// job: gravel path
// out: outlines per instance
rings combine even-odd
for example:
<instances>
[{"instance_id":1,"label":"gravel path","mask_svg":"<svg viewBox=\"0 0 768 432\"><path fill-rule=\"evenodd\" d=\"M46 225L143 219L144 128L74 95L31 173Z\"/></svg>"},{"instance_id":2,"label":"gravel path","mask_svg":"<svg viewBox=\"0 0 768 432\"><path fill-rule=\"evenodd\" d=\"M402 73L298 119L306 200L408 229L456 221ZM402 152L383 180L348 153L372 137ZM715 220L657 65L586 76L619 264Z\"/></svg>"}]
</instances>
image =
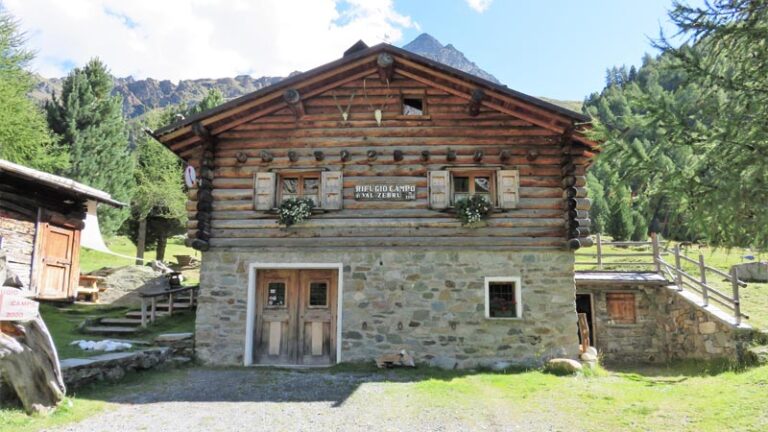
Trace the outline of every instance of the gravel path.
<instances>
[{"instance_id":1,"label":"gravel path","mask_svg":"<svg viewBox=\"0 0 768 432\"><path fill-rule=\"evenodd\" d=\"M461 403L432 407L410 400L409 387L414 385L413 381L398 381L398 374L344 373L330 373L326 371L297 371L266 369L215 369L196 368L186 370L182 378L160 384L147 390L113 399L118 408L95 415L77 424L56 429L60 431L116 431L163 431L176 432L205 431L400 431L533 430L554 430L551 425L530 418L516 419L507 407L491 407L485 412L468 411Z\"/></svg>"}]
</instances>

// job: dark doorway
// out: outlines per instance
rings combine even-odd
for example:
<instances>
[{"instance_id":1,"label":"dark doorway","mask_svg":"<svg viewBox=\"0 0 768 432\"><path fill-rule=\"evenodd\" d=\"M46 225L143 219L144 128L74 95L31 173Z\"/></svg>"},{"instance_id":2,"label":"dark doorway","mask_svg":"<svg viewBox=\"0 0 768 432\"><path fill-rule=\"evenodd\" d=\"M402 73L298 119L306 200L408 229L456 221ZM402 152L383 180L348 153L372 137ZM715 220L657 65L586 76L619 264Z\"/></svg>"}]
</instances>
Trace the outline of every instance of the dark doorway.
<instances>
[{"instance_id":1,"label":"dark doorway","mask_svg":"<svg viewBox=\"0 0 768 432\"><path fill-rule=\"evenodd\" d=\"M586 314L587 318L588 325L590 338L589 345L591 346L595 346L595 337L593 320L592 305L592 294L576 294L576 304L577 314L582 313ZM581 335L579 333L579 343L582 343L581 339ZM578 332L578 328L577 326L577 334Z\"/></svg>"}]
</instances>

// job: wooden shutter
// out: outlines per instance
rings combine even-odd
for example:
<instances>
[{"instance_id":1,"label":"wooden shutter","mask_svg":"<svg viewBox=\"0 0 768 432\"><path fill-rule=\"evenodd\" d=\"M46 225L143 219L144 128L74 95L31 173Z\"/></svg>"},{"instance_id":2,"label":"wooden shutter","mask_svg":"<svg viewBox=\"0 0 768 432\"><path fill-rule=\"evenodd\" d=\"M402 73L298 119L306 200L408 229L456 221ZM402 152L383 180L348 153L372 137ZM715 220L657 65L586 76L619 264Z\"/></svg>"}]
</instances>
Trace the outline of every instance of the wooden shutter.
<instances>
[{"instance_id":1,"label":"wooden shutter","mask_svg":"<svg viewBox=\"0 0 768 432\"><path fill-rule=\"evenodd\" d=\"M608 314L613 322L617 324L633 324L636 322L635 307L635 295L632 293L606 293L606 306Z\"/></svg>"},{"instance_id":2,"label":"wooden shutter","mask_svg":"<svg viewBox=\"0 0 768 432\"><path fill-rule=\"evenodd\" d=\"M498 207L504 209L513 209L517 207L519 196L519 171L515 170L501 170L497 172L497 195Z\"/></svg>"},{"instance_id":3,"label":"wooden shutter","mask_svg":"<svg viewBox=\"0 0 768 432\"><path fill-rule=\"evenodd\" d=\"M450 198L450 171L429 171L429 204L431 209L444 209L449 206Z\"/></svg>"},{"instance_id":4,"label":"wooden shutter","mask_svg":"<svg viewBox=\"0 0 768 432\"><path fill-rule=\"evenodd\" d=\"M327 171L321 173L321 198L320 200L322 209L334 210L338 210L342 208L343 202L343 173L340 171Z\"/></svg>"},{"instance_id":5,"label":"wooden shutter","mask_svg":"<svg viewBox=\"0 0 768 432\"><path fill-rule=\"evenodd\" d=\"M255 210L265 211L270 210L275 207L276 181L276 174L269 172L258 172L254 174L254 206Z\"/></svg>"}]
</instances>

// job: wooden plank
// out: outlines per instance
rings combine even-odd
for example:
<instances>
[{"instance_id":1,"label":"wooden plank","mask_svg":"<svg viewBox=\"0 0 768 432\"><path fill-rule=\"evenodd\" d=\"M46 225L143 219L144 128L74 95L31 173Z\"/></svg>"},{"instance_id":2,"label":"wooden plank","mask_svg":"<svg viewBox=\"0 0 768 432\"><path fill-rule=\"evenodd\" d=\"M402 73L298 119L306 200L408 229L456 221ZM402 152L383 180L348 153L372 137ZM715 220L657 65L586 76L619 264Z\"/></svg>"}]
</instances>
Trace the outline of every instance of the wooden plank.
<instances>
[{"instance_id":1,"label":"wooden plank","mask_svg":"<svg viewBox=\"0 0 768 432\"><path fill-rule=\"evenodd\" d=\"M311 324L311 352L313 356L319 356L323 355L323 332L324 322L314 321Z\"/></svg>"},{"instance_id":2,"label":"wooden plank","mask_svg":"<svg viewBox=\"0 0 768 432\"><path fill-rule=\"evenodd\" d=\"M269 334L268 351L269 355L280 355L282 326L282 322L278 321L270 321L269 324Z\"/></svg>"}]
</instances>

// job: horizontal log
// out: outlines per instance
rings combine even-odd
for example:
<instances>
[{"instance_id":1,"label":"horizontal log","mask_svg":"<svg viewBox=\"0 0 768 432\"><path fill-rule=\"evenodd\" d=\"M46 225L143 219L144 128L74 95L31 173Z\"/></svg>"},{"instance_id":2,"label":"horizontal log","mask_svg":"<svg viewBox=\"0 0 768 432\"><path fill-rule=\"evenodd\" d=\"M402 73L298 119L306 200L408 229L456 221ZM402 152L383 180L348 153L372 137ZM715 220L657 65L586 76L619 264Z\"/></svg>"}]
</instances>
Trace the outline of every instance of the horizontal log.
<instances>
[{"instance_id":1,"label":"horizontal log","mask_svg":"<svg viewBox=\"0 0 768 432\"><path fill-rule=\"evenodd\" d=\"M332 239L348 237L375 237L382 238L405 237L439 237L443 238L462 237L484 237L489 238L504 237L508 238L517 237L531 238L546 237L562 237L564 233L563 229L541 228L424 228L419 227L411 228L406 227L396 228L305 228L301 224L288 228L231 229L213 229L212 237L217 239L228 238L303 238Z\"/></svg>"},{"instance_id":2,"label":"horizontal log","mask_svg":"<svg viewBox=\"0 0 768 432\"><path fill-rule=\"evenodd\" d=\"M566 226L568 229L577 228L582 228L586 227L587 228L591 227L591 220L589 219L568 219L566 222Z\"/></svg>"},{"instance_id":3,"label":"horizontal log","mask_svg":"<svg viewBox=\"0 0 768 432\"><path fill-rule=\"evenodd\" d=\"M308 120L304 118L298 121L291 116L279 116L275 115L262 118L254 122L244 124L238 127L237 130L264 131L268 130L277 131L285 131L294 130L298 127L303 129L316 128L369 128L378 127L376 122L373 118L355 120L351 119L346 122L341 122L337 115L328 115L326 119L318 119ZM502 116L498 118L492 118L488 116L484 118L466 118L459 114L452 115L444 114L438 117L430 116L430 119L413 118L407 119L398 119L393 127L407 128L432 127L466 127L477 128L481 127L500 128L532 127L531 123Z\"/></svg>"},{"instance_id":4,"label":"horizontal log","mask_svg":"<svg viewBox=\"0 0 768 432\"><path fill-rule=\"evenodd\" d=\"M242 200L253 199L253 189L249 188L242 188L224 189L220 188L213 191L213 200L218 201ZM520 187L519 192L520 198L559 198L561 194L559 189L554 188L532 187ZM342 192L345 199L354 199L354 186L358 184L368 184L376 182L376 178L370 180L362 181L356 183L344 181L344 188ZM413 182L417 185L416 194L417 200L426 200L428 197L428 190L425 179L418 182ZM390 184L402 184L408 182L402 182L390 181L388 177L377 181Z\"/></svg>"},{"instance_id":5,"label":"horizontal log","mask_svg":"<svg viewBox=\"0 0 768 432\"><path fill-rule=\"evenodd\" d=\"M211 247L234 248L246 247L251 248L319 248L326 249L332 247L416 247L420 246L431 247L491 248L495 247L510 248L561 248L565 243L563 239L554 237L530 238L485 238L481 237L475 238L408 237L399 238L375 237L357 237L353 238L329 238L322 241L312 238L265 239L253 238L231 238L227 239L219 238L211 238Z\"/></svg>"},{"instance_id":6,"label":"horizontal log","mask_svg":"<svg viewBox=\"0 0 768 432\"><path fill-rule=\"evenodd\" d=\"M461 228L461 222L456 217L448 217L443 213L438 213L443 217L437 218L426 218L388 217L379 219L367 218L325 219L319 219L315 216L303 222L300 227L304 229L348 228L352 229L387 228ZM557 218L530 218L508 219L494 218L485 221L488 228L562 228L562 221ZM246 220L228 220L215 220L212 225L216 229L251 229L274 228L277 223L276 219ZM190 221L190 227L194 227L194 221Z\"/></svg>"},{"instance_id":7,"label":"horizontal log","mask_svg":"<svg viewBox=\"0 0 768 432\"><path fill-rule=\"evenodd\" d=\"M312 220L319 219L338 219L342 220L360 218L370 218L378 220L389 218L445 218L450 213L423 208L421 209L360 209L352 210L348 209L312 215ZM491 220L495 219L558 218L562 215L562 211L549 209L515 209L500 213L493 213L488 216ZM274 219L274 215L269 213L253 211L251 208L246 210L218 210L213 213L213 220L245 220Z\"/></svg>"},{"instance_id":8,"label":"horizontal log","mask_svg":"<svg viewBox=\"0 0 768 432\"><path fill-rule=\"evenodd\" d=\"M583 198L587 197L588 192L586 188L582 187L569 187L564 189L562 193L562 198Z\"/></svg>"},{"instance_id":9,"label":"horizontal log","mask_svg":"<svg viewBox=\"0 0 768 432\"><path fill-rule=\"evenodd\" d=\"M391 127L301 128L273 130L234 129L223 133L219 136L219 140L226 141L233 139L250 139L262 141L271 141L277 139L291 139L328 138L344 137L349 138L359 137L378 138L409 137L415 138L428 137L516 137L548 137L554 139L556 135L542 128L522 126L514 127L487 127L481 128L465 126L459 127L436 126L415 128L389 126ZM558 150L558 155L562 154Z\"/></svg>"}]
</instances>

